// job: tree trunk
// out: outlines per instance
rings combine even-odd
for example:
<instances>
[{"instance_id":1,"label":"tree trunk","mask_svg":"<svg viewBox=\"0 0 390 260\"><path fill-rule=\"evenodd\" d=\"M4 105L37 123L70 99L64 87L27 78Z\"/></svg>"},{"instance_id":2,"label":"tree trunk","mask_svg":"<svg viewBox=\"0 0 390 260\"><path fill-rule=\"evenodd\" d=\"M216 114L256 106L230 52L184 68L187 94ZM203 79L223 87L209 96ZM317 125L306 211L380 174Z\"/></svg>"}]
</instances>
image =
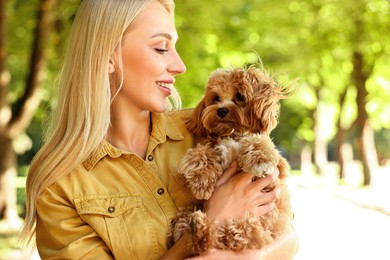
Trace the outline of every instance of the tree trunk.
<instances>
[{"instance_id":1,"label":"tree trunk","mask_svg":"<svg viewBox=\"0 0 390 260\"><path fill-rule=\"evenodd\" d=\"M353 163L353 149L351 143L344 141L344 137L338 136L338 143L337 147L338 151L338 162L340 167L339 172L339 179L345 179L347 173ZM342 132L341 135L343 135Z\"/></svg>"},{"instance_id":2,"label":"tree trunk","mask_svg":"<svg viewBox=\"0 0 390 260\"><path fill-rule=\"evenodd\" d=\"M9 128L10 135L14 138L27 128L41 100L39 88L43 80L42 73L45 67L46 55L45 48L47 46L53 25L54 20L53 11L58 4L58 0L41 0L37 16L37 28L36 26L30 61L30 69L26 83L26 86L24 94L20 100L16 103L16 111L11 120Z\"/></svg>"},{"instance_id":3,"label":"tree trunk","mask_svg":"<svg viewBox=\"0 0 390 260\"><path fill-rule=\"evenodd\" d=\"M345 173L347 167L346 166L345 155L344 157L343 150L343 146L345 143L344 138L344 134L342 130L340 129L338 129L336 137L337 137L336 151L337 153L337 160L340 168L339 169L339 179L344 179L346 174Z\"/></svg>"},{"instance_id":4,"label":"tree trunk","mask_svg":"<svg viewBox=\"0 0 390 260\"><path fill-rule=\"evenodd\" d=\"M0 171L2 175L0 179L0 219L7 220L7 223L12 227L18 227L20 223L17 211L17 207L15 183L15 179L17 174L16 165L16 157L14 151L13 152L12 140L8 139L0 139Z\"/></svg>"},{"instance_id":5,"label":"tree trunk","mask_svg":"<svg viewBox=\"0 0 390 260\"><path fill-rule=\"evenodd\" d=\"M301 170L302 176L310 176L313 174L312 165L312 154L310 146L306 144L301 150Z\"/></svg>"},{"instance_id":6,"label":"tree trunk","mask_svg":"<svg viewBox=\"0 0 390 260\"><path fill-rule=\"evenodd\" d=\"M377 154L375 146L373 130L369 124L367 111L365 109L368 93L365 87L368 77L368 73L364 73L364 63L363 56L359 51L355 51L353 55L353 80L356 86L357 90L357 99L358 115L356 123L357 123L358 138L357 139L357 153L362 163L363 169L363 185L370 185L373 171L377 168L378 164Z\"/></svg>"},{"instance_id":7,"label":"tree trunk","mask_svg":"<svg viewBox=\"0 0 390 260\"><path fill-rule=\"evenodd\" d=\"M9 74L6 68L6 49L5 47L6 31L5 27L6 23L6 0L0 0L0 84L0 143L1 147L0 156L0 218L10 224L17 222L18 218L16 203L16 192L15 181L17 173L17 166L16 155L12 145L12 140L26 130L40 102L39 87L43 81L42 72L44 68L45 54L45 47L48 40L53 22L52 15L52 11L56 6L58 0L40 0L39 9L37 15L37 24L34 37L29 68L30 70L24 94L20 100L15 105L15 113L11 113L11 105L7 102L9 78Z\"/></svg>"},{"instance_id":8,"label":"tree trunk","mask_svg":"<svg viewBox=\"0 0 390 260\"><path fill-rule=\"evenodd\" d=\"M322 109L320 100L318 99L319 102L317 102L316 111L314 117L314 133L315 137L314 142L314 161L316 166L317 172L317 173L321 174L324 173L324 169L327 162L328 161L327 156L327 142L323 126L323 121L321 120L321 116L325 111Z\"/></svg>"},{"instance_id":9,"label":"tree trunk","mask_svg":"<svg viewBox=\"0 0 390 260\"><path fill-rule=\"evenodd\" d=\"M341 95L339 102L340 106L340 110L339 117L337 121L337 133L336 135L337 139L336 150L337 158L339 166L339 179L341 180L346 177L346 173L349 167L347 166L352 165L353 161L353 149L350 143L346 141L348 136L356 121L350 126L346 129L342 124L342 120L341 116L344 105L348 91L347 86Z\"/></svg>"}]
</instances>

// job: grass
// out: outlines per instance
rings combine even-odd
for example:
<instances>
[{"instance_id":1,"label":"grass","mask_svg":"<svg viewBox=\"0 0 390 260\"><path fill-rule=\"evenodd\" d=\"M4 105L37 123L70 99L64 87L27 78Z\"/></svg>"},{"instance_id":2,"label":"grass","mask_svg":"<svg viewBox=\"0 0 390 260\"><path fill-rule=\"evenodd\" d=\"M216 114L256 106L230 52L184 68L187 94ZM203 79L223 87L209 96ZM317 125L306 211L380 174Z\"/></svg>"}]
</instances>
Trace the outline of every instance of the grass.
<instances>
[{"instance_id":1,"label":"grass","mask_svg":"<svg viewBox=\"0 0 390 260\"><path fill-rule=\"evenodd\" d=\"M18 228L14 227L10 227L4 222L0 222L0 259L7 259L4 257L11 255L11 253L15 251L19 251L20 249L17 245L16 237L18 230Z\"/></svg>"},{"instance_id":2,"label":"grass","mask_svg":"<svg viewBox=\"0 0 390 260\"><path fill-rule=\"evenodd\" d=\"M17 232L18 234L19 227L10 227L9 224L3 221L0 221L0 259L9 259L12 257L8 257L16 251L20 251L20 247L17 246L17 242L16 238ZM25 194L25 190L26 176L18 176L16 179L15 186L17 190L17 202L18 212L20 216L24 214ZM11 258L14 259L16 258Z\"/></svg>"}]
</instances>

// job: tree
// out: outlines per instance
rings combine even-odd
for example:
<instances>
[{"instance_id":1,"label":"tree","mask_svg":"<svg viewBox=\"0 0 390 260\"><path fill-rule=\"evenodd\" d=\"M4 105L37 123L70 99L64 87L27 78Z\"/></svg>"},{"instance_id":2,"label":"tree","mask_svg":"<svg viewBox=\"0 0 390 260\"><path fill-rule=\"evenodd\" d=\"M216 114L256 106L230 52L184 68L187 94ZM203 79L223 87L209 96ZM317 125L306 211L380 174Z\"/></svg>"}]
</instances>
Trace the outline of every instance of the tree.
<instances>
[{"instance_id":1,"label":"tree","mask_svg":"<svg viewBox=\"0 0 390 260\"><path fill-rule=\"evenodd\" d=\"M336 148L335 152L337 155L337 161L339 165L339 179L345 179L348 167L352 163L353 159L353 155L352 148L350 144L347 139L347 137L350 133L354 125L352 125L348 128L344 128L342 120L342 116L338 116L336 127L338 130L336 136ZM346 86L344 90L339 97L340 112L346 104L346 99L349 88Z\"/></svg>"},{"instance_id":2,"label":"tree","mask_svg":"<svg viewBox=\"0 0 390 260\"><path fill-rule=\"evenodd\" d=\"M370 75L372 70L366 71L363 69L364 64L363 55L358 51L354 51L353 56L353 71L352 75L353 81L357 89L357 98L358 116L356 120L358 133L357 147L358 154L363 166L363 185L369 185L371 182L371 177L374 171L378 166L378 159L375 144L373 131L368 119L368 114L366 110L366 101L368 96L368 92L366 88L366 84L367 80Z\"/></svg>"},{"instance_id":3,"label":"tree","mask_svg":"<svg viewBox=\"0 0 390 260\"><path fill-rule=\"evenodd\" d=\"M352 84L356 90L356 96L357 116L352 125L356 126L357 136L356 146L357 154L363 166L363 185L370 185L373 172L378 168L378 158L375 143L374 131L370 121L370 116L367 107L370 100L368 80L373 77L375 65L379 62L381 56L386 54L385 46L388 39L388 21L389 4L384 1L373 1L362 0L358 1L354 1L347 6L341 5L350 18L349 24L350 28L349 33L349 42L351 53L350 57L352 66L350 75ZM372 46L380 46L375 48Z\"/></svg>"},{"instance_id":4,"label":"tree","mask_svg":"<svg viewBox=\"0 0 390 260\"><path fill-rule=\"evenodd\" d=\"M372 124L376 120L377 130L388 124L389 117L383 116L378 121L378 114L383 114L385 110L382 104L385 95L375 97L373 93L381 93L380 88L386 89L386 85L389 81L384 78L385 73L382 68L385 60L389 61L388 57L389 49L387 48L389 41L388 33L389 29L389 2L381 0L340 1L324 0L320 1L307 1L295 2L294 8L302 19L300 37L302 44L301 49L296 52L303 63L295 62L296 67L295 74L300 70L301 79L315 89L314 93L318 93L322 95L314 95L317 101L328 105L327 113L315 112L318 120L314 120L314 129L318 129L317 125L329 114L334 114L334 122L330 121L324 124L329 126L336 122L337 129L332 135L337 134L338 146L337 153L348 152L349 154L338 154L343 172L345 168L345 160L351 160L351 150L346 148L347 142L356 144L354 148L363 166L363 185L369 185L372 173L377 168L377 155ZM345 117L344 108L350 109L352 104L355 113L349 113L348 118ZM356 92L356 97L351 105L351 99L345 96ZM323 137L315 133L315 143ZM333 112L334 108L338 108L338 114ZM341 171L340 177L345 176Z\"/></svg>"},{"instance_id":5,"label":"tree","mask_svg":"<svg viewBox=\"0 0 390 260\"><path fill-rule=\"evenodd\" d=\"M7 55L6 44L6 38L7 32L6 27L7 21L6 12L7 0L1 0L0 13L0 35L2 40L0 42L0 73L1 77L0 86L0 154L0 218L12 224L18 217L16 206L16 199L15 178L17 174L17 168L16 155L12 145L13 140L27 128L41 100L40 93L40 88L43 78L42 73L45 67L45 47L48 41L51 30L53 26L53 11L58 4L58 0L40 0L37 13L36 26L30 59L29 73L28 74L23 94L15 103L11 104L8 100L9 90L10 74L6 66Z\"/></svg>"}]
</instances>

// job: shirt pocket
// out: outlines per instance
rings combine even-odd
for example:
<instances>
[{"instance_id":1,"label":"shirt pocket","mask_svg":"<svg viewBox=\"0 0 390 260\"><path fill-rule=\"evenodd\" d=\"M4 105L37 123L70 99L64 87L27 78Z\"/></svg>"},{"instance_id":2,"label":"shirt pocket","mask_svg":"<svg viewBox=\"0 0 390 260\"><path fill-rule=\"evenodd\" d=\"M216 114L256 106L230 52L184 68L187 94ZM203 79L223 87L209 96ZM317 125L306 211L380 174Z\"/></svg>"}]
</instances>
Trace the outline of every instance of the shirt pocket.
<instances>
[{"instance_id":1,"label":"shirt pocket","mask_svg":"<svg viewBox=\"0 0 390 260\"><path fill-rule=\"evenodd\" d=\"M141 195L134 193L127 193L123 194L114 194L104 195L98 194L82 196L74 200L76 208L82 219L92 227L105 242L112 252L116 259L154 259L158 258L158 247L156 233L150 216L143 205Z\"/></svg>"}]
</instances>

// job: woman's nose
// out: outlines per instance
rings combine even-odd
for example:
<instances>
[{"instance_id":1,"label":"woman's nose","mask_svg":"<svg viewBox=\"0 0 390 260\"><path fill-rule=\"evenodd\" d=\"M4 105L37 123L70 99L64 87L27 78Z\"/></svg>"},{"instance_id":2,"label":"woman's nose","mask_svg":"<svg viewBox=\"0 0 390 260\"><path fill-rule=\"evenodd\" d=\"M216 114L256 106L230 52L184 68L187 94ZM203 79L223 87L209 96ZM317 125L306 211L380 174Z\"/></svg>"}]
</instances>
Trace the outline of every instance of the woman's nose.
<instances>
[{"instance_id":1,"label":"woman's nose","mask_svg":"<svg viewBox=\"0 0 390 260\"><path fill-rule=\"evenodd\" d=\"M184 63L179 54L175 51L173 55L172 61L168 69L169 71L175 75L184 73L186 71L186 67Z\"/></svg>"}]
</instances>

